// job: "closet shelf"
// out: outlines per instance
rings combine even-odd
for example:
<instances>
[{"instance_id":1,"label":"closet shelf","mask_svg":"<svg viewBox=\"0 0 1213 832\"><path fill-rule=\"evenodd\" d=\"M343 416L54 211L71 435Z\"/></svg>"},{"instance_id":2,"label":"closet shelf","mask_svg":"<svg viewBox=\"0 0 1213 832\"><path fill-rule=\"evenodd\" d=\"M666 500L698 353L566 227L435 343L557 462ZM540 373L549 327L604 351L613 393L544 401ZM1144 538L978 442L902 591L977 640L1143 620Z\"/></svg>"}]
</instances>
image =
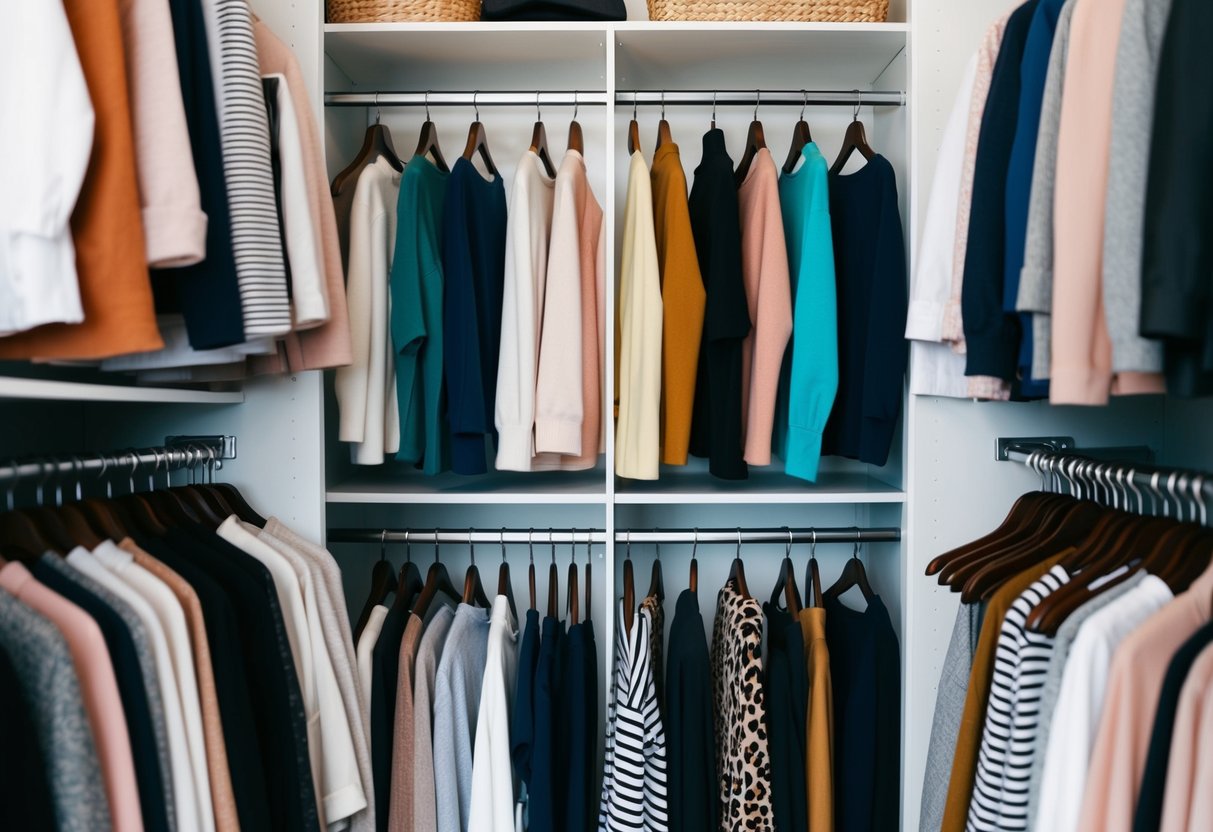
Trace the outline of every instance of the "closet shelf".
<instances>
[{"instance_id":1,"label":"closet shelf","mask_svg":"<svg viewBox=\"0 0 1213 832\"><path fill-rule=\"evenodd\" d=\"M845 504L900 503L905 501L905 491L865 474L845 472L821 472L817 483L809 483L775 471L752 471L749 479L735 482L717 479L702 473L677 474L663 471L662 478L656 482L620 481L614 501L619 504Z\"/></svg>"},{"instance_id":2,"label":"closet shelf","mask_svg":"<svg viewBox=\"0 0 1213 832\"><path fill-rule=\"evenodd\" d=\"M72 401L158 404L162 403L189 404L235 404L244 402L244 393L240 391L220 392L201 390L149 387L127 385L92 383L17 377L0 377L0 399L20 400Z\"/></svg>"},{"instance_id":3,"label":"closet shelf","mask_svg":"<svg viewBox=\"0 0 1213 832\"><path fill-rule=\"evenodd\" d=\"M402 476L391 472L368 470L366 474L358 473L328 488L325 499L331 504L487 504L547 505L600 504L606 502L603 471L508 474L494 473L478 476L462 476L450 473L429 477L411 473Z\"/></svg>"}]
</instances>

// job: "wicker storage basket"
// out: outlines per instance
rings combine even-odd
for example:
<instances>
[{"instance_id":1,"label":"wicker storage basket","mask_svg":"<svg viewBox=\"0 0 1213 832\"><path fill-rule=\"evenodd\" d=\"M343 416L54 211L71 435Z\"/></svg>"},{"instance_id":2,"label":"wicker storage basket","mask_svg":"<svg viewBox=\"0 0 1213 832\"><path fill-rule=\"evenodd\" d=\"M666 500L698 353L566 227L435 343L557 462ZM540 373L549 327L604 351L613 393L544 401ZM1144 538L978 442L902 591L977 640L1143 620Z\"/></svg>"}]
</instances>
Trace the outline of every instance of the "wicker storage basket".
<instances>
[{"instance_id":1,"label":"wicker storage basket","mask_svg":"<svg viewBox=\"0 0 1213 832\"><path fill-rule=\"evenodd\" d=\"M791 21L832 22L885 22L888 12L888 0L647 0L650 19L656 21Z\"/></svg>"},{"instance_id":2,"label":"wicker storage basket","mask_svg":"<svg viewBox=\"0 0 1213 832\"><path fill-rule=\"evenodd\" d=\"M481 14L481 0L327 0L329 23L400 22L456 22L479 21Z\"/></svg>"}]
</instances>

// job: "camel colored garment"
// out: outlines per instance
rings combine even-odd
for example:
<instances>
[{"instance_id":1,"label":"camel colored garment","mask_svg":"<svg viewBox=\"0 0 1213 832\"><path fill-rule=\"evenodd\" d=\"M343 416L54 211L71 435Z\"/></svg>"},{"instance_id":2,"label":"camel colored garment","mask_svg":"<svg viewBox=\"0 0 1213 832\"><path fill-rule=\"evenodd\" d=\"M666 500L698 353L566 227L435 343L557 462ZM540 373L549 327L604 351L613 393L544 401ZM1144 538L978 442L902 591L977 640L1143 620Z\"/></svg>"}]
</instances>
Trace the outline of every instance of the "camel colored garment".
<instances>
[{"instance_id":1,"label":"camel colored garment","mask_svg":"<svg viewBox=\"0 0 1213 832\"><path fill-rule=\"evenodd\" d=\"M95 137L91 162L71 219L84 321L77 325L53 324L0 340L0 359L54 358L97 359L127 353L155 350L163 346L156 324L140 208L118 0L65 0L64 5L95 114Z\"/></svg>"},{"instance_id":2,"label":"camel colored garment","mask_svg":"<svg viewBox=\"0 0 1213 832\"><path fill-rule=\"evenodd\" d=\"M833 705L828 646L826 640L825 608L820 607L801 609L799 617L809 681L808 711L806 721L806 793L808 800L808 832L834 832L833 793Z\"/></svg>"},{"instance_id":3,"label":"camel colored garment","mask_svg":"<svg viewBox=\"0 0 1213 832\"><path fill-rule=\"evenodd\" d=\"M970 799L974 786L987 702L993 678L995 651L1003 619L1015 599L1071 550L1065 551L1041 562L1006 581L990 599L972 661L968 688L956 744L943 819L939 832L961 832L965 831Z\"/></svg>"},{"instance_id":4,"label":"camel colored garment","mask_svg":"<svg viewBox=\"0 0 1213 832\"><path fill-rule=\"evenodd\" d=\"M143 826L134 765L125 716L108 650L99 627L84 611L38 582L23 564L10 562L0 569L0 586L52 622L65 638L79 679L85 707L96 745L114 828L123 832L142 832Z\"/></svg>"},{"instance_id":5,"label":"camel colored garment","mask_svg":"<svg viewBox=\"0 0 1213 832\"><path fill-rule=\"evenodd\" d=\"M1213 601L1213 568L1208 568L1186 591L1150 618L1123 641L1113 657L1099 730L1093 748L1078 829L1082 832L1131 832L1138 789L1144 769L1163 679L1174 653L1198 628L1210 620Z\"/></svg>"},{"instance_id":6,"label":"camel colored garment","mask_svg":"<svg viewBox=\"0 0 1213 832\"><path fill-rule=\"evenodd\" d=\"M751 317L751 331L743 342L742 385L743 392L744 458L749 465L770 465L776 399L784 354L792 331L792 306L787 254L779 196L777 168L769 150L764 147L755 156L745 179L738 189L739 208L742 227L742 266L747 302Z\"/></svg>"},{"instance_id":7,"label":"camel colored garment","mask_svg":"<svg viewBox=\"0 0 1213 832\"><path fill-rule=\"evenodd\" d=\"M1113 389L1112 350L1105 313L1102 280L1103 238L1113 113L1113 91L1118 41L1125 0L1077 0L1071 23L1058 144L1054 201L1054 266L1050 402L1054 404L1106 405L1110 391L1122 394L1163 393L1163 380L1159 373L1125 372L1117 375Z\"/></svg>"},{"instance_id":8,"label":"camel colored garment","mask_svg":"<svg viewBox=\"0 0 1213 832\"><path fill-rule=\"evenodd\" d=\"M200 601L191 585L174 571L141 549L128 538L118 545L133 556L135 562L163 582L173 593L182 607L189 630L200 703L210 788L216 832L239 832L240 828L228 762L208 640Z\"/></svg>"},{"instance_id":9,"label":"camel colored garment","mask_svg":"<svg viewBox=\"0 0 1213 832\"><path fill-rule=\"evenodd\" d=\"M261 75L280 74L284 76L291 96L300 133L310 214L322 253L330 316L328 323L313 329L288 335L284 340L277 356L251 358L250 362L254 374L334 368L350 364L353 358L341 254L333 205L329 192L324 161L323 140L317 125L311 98L300 66L290 47L274 34L263 21L256 20L253 27Z\"/></svg>"},{"instance_id":10,"label":"camel colored garment","mask_svg":"<svg viewBox=\"0 0 1213 832\"><path fill-rule=\"evenodd\" d=\"M663 304L662 380L661 393L661 463L685 466L688 456L692 414L706 298L690 222L686 180L677 145L670 142L655 150L651 172L654 220Z\"/></svg>"},{"instance_id":11,"label":"camel colored garment","mask_svg":"<svg viewBox=\"0 0 1213 832\"><path fill-rule=\"evenodd\" d=\"M152 267L182 267L200 262L205 256L207 217L203 212L188 130L169 4L163 0L120 0L136 159L147 259Z\"/></svg>"},{"instance_id":12,"label":"camel colored garment","mask_svg":"<svg viewBox=\"0 0 1213 832\"><path fill-rule=\"evenodd\" d=\"M402 639L399 655L399 670L395 711L396 715L393 735L392 770L388 832L414 832L413 782L411 774L415 751L414 732L414 697L413 693L414 665L423 627L422 619L410 613Z\"/></svg>"}]
</instances>

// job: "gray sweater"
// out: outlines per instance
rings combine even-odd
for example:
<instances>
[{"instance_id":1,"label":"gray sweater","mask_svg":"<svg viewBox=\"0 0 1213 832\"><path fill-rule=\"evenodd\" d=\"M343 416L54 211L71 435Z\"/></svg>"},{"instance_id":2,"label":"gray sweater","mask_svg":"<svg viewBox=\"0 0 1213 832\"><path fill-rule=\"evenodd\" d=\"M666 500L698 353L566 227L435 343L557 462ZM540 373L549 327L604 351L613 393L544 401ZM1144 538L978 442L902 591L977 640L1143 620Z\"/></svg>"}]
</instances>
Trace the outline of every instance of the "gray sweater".
<instances>
[{"instance_id":1,"label":"gray sweater","mask_svg":"<svg viewBox=\"0 0 1213 832\"><path fill-rule=\"evenodd\" d=\"M1051 318L1053 279L1053 213L1056 164L1064 81L1071 21L1076 0L1068 0L1060 11L1052 45L1042 103L1032 180L1026 236L1025 253L1016 306L1018 311L1032 313L1033 364L1031 372L1034 379L1043 380L1050 378L1051 354Z\"/></svg>"},{"instance_id":2,"label":"gray sweater","mask_svg":"<svg viewBox=\"0 0 1213 832\"><path fill-rule=\"evenodd\" d=\"M1141 274L1144 220L1156 80L1161 47L1172 2L1168 0L1127 0L1121 25L1114 80L1112 129L1107 187L1102 279L1105 311L1112 348L1112 372L1163 372L1163 342L1145 339L1138 334L1141 303Z\"/></svg>"}]
</instances>

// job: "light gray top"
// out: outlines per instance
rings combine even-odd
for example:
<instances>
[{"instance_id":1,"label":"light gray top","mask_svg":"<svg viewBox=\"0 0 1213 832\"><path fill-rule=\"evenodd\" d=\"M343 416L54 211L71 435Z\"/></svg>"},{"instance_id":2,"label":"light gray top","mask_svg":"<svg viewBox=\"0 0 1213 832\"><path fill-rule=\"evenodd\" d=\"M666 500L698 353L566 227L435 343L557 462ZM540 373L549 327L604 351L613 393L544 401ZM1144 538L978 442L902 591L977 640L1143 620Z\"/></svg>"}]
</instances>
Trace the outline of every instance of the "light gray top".
<instances>
[{"instance_id":1,"label":"light gray top","mask_svg":"<svg viewBox=\"0 0 1213 832\"><path fill-rule=\"evenodd\" d=\"M438 667L455 615L453 610L435 598L427 611L426 620L415 660L414 675L414 796L414 830L437 830L437 795L433 749L433 728L435 684Z\"/></svg>"},{"instance_id":2,"label":"light gray top","mask_svg":"<svg viewBox=\"0 0 1213 832\"><path fill-rule=\"evenodd\" d=\"M1112 372L1163 372L1163 342L1142 338L1139 334L1144 217L1157 75L1161 49L1172 0L1127 0L1122 20L1114 79L1110 160L1107 185L1102 277L1105 313L1112 346Z\"/></svg>"},{"instance_id":3,"label":"light gray top","mask_svg":"<svg viewBox=\"0 0 1213 832\"><path fill-rule=\"evenodd\" d=\"M173 777L166 719L152 645L141 620L129 605L110 590L90 576L72 566L60 556L47 553L41 559L46 566L99 598L119 616L132 638L139 663L151 719L164 792L163 797L170 829L176 829L175 801L172 787Z\"/></svg>"},{"instance_id":4,"label":"light gray top","mask_svg":"<svg viewBox=\"0 0 1213 832\"><path fill-rule=\"evenodd\" d=\"M53 623L4 590L0 588L0 645L9 656L31 710L47 771L47 781L51 794L58 832L90 832L113 828L94 739L85 711L79 682L66 641Z\"/></svg>"},{"instance_id":5,"label":"light gray top","mask_svg":"<svg viewBox=\"0 0 1213 832\"><path fill-rule=\"evenodd\" d=\"M1082 624L1093 614L1140 584L1146 577L1146 572L1140 572L1127 580L1097 595L1070 614L1058 629L1048 667L1043 681L1039 702L1037 734L1029 779L1026 818L1034 820L1038 808L1041 780L1052 721L1067 660L1074 640Z\"/></svg>"},{"instance_id":6,"label":"light gray top","mask_svg":"<svg viewBox=\"0 0 1213 832\"><path fill-rule=\"evenodd\" d=\"M467 832L470 813L474 743L490 626L490 610L460 603L446 640L436 676L434 699L433 747L435 782L443 784L437 791L437 832Z\"/></svg>"},{"instance_id":7,"label":"light gray top","mask_svg":"<svg viewBox=\"0 0 1213 832\"><path fill-rule=\"evenodd\" d=\"M1053 215L1056 165L1065 72L1071 21L1076 0L1067 0L1059 14L1051 50L1042 103L1033 172L1026 233L1024 263L1021 273L1016 307L1018 311L1033 313L1033 356L1032 377L1039 380L1050 378L1051 352L1051 317L1053 282Z\"/></svg>"}]
</instances>

